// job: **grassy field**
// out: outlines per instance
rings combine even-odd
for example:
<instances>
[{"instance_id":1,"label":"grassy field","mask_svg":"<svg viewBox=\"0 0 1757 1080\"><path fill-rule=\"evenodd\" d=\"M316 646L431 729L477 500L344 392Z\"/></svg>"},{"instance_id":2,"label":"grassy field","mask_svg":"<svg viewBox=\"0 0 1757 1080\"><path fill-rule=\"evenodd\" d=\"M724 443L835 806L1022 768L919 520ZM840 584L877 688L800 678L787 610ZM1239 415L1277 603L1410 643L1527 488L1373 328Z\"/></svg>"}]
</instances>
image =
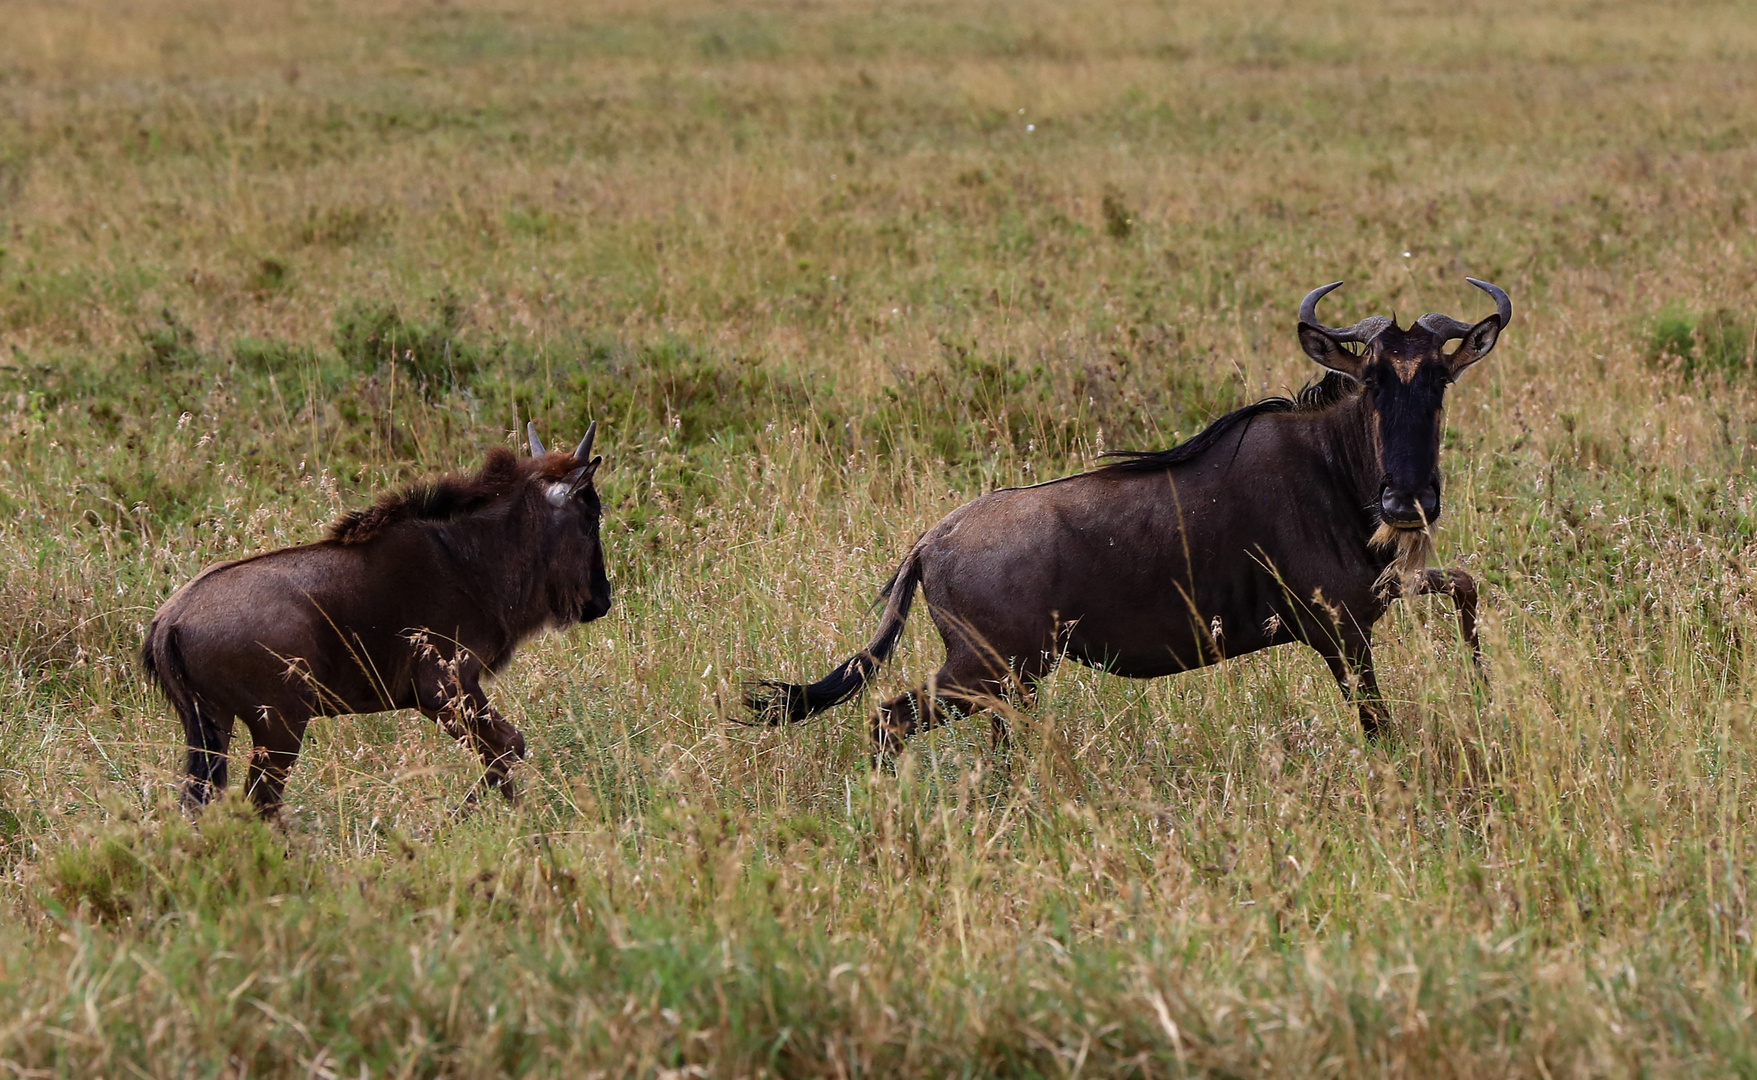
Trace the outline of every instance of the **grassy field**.
<instances>
[{"instance_id":1,"label":"grassy field","mask_svg":"<svg viewBox=\"0 0 1757 1080\"><path fill-rule=\"evenodd\" d=\"M1757 9L1748 3L1088 3L626 2L13 0L0 49L0 1075L101 1077L881 1076L1747 1076L1756 1073L1757 681ZM1002 750L972 721L920 738L894 768L868 769L864 704L782 732L728 722L744 679L816 675L866 641L873 597L919 530L985 489L1080 470L1106 448L1168 445L1233 405L1305 382L1293 312L1307 288L1347 277L1330 315L1487 313L1465 273L1503 284L1518 311L1499 348L1451 393L1441 558L1482 580L1492 698L1477 700L1443 601L1402 604L1379 633L1394 731L1369 747L1315 654L1287 648L1151 684L1063 669ZM182 732L133 659L150 611L207 562L306 539L380 488L474 463L532 415L554 443L599 420L613 614L529 645L495 695L532 746L524 806L449 818L480 770L414 714L319 720L274 828L227 800L191 828L175 810ZM938 665L937 641L919 617L879 687L892 694Z\"/></svg>"}]
</instances>

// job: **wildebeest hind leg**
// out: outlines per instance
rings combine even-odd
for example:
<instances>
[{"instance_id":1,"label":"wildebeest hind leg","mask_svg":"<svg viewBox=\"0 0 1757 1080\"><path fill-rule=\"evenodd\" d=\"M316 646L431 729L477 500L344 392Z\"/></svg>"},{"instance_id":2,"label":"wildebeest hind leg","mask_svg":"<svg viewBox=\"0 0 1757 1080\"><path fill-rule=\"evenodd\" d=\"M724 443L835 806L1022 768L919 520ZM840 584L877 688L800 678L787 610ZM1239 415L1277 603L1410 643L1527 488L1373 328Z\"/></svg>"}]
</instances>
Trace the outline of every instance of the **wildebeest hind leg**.
<instances>
[{"instance_id":1,"label":"wildebeest hind leg","mask_svg":"<svg viewBox=\"0 0 1757 1080\"><path fill-rule=\"evenodd\" d=\"M180 799L185 812L192 816L204 805L219 795L228 783L229 748L234 727L234 718L230 715L219 716L207 705L192 702L187 714L179 710L185 728L188 751L186 774Z\"/></svg>"},{"instance_id":2,"label":"wildebeest hind leg","mask_svg":"<svg viewBox=\"0 0 1757 1080\"><path fill-rule=\"evenodd\" d=\"M1041 682L1055 665L1054 654L1049 654L1041 665L1028 666L1009 682L1009 703L1021 711L1030 711L1035 705ZM1007 711L994 708L995 703L991 698L986 706L990 710L992 747L997 751L1010 743L1010 731Z\"/></svg>"},{"instance_id":3,"label":"wildebeest hind leg","mask_svg":"<svg viewBox=\"0 0 1757 1080\"><path fill-rule=\"evenodd\" d=\"M907 738L938 726L946 721L948 708L955 707L968 714L982 707L955 687L950 687L936 679L925 686L911 690L883 702L878 708L872 720L872 734L876 761L900 751Z\"/></svg>"},{"instance_id":4,"label":"wildebeest hind leg","mask_svg":"<svg viewBox=\"0 0 1757 1080\"><path fill-rule=\"evenodd\" d=\"M257 714L247 719L254 745L249 758L246 792L263 818L274 819L281 809L286 780L299 755L309 716L299 712L292 713L264 706Z\"/></svg>"},{"instance_id":5,"label":"wildebeest hind leg","mask_svg":"<svg viewBox=\"0 0 1757 1080\"><path fill-rule=\"evenodd\" d=\"M986 710L991 711L993 738L997 747L1008 739L1005 718L991 710L1013 687L1020 687L1019 696L1028 701L1035 682L1044 672L1035 670L1014 674L1003 665L996 671L997 661L972 651L957 650L929 683L883 702L871 720L876 761L901 750L905 739L946 722L946 709L955 708L966 715Z\"/></svg>"}]
</instances>

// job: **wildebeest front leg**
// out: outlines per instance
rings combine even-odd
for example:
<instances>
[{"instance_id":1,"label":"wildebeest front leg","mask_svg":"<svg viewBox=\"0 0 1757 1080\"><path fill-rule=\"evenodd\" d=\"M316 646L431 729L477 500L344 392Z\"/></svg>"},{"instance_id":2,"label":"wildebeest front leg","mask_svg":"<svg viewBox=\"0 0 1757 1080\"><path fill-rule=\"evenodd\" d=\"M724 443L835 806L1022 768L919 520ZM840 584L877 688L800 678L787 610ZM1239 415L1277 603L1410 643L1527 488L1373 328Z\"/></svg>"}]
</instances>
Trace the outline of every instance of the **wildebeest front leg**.
<instances>
[{"instance_id":1,"label":"wildebeest front leg","mask_svg":"<svg viewBox=\"0 0 1757 1080\"><path fill-rule=\"evenodd\" d=\"M1378 687L1374 670L1370 641L1349 642L1340 650L1327 648L1322 650L1325 661L1336 679L1345 698L1357 704L1364 735L1369 740L1375 739L1389 717Z\"/></svg>"},{"instance_id":2,"label":"wildebeest front leg","mask_svg":"<svg viewBox=\"0 0 1757 1080\"><path fill-rule=\"evenodd\" d=\"M1428 569L1417 579L1416 595L1444 594L1451 597L1455 605L1460 636L1470 650L1474 677L1486 686L1487 678L1483 663L1477 626L1478 608L1478 588L1473 576L1464 570L1455 569ZM1394 584L1392 596L1402 595L1401 587Z\"/></svg>"},{"instance_id":3,"label":"wildebeest front leg","mask_svg":"<svg viewBox=\"0 0 1757 1080\"><path fill-rule=\"evenodd\" d=\"M444 672L429 680L422 695L421 711L439 723L443 730L478 753L485 767L484 782L491 788L498 789L510 801L517 802L517 790L510 775L511 767L525 757L526 747L524 736L489 703L469 660L457 662L455 674L448 663Z\"/></svg>"},{"instance_id":4,"label":"wildebeest front leg","mask_svg":"<svg viewBox=\"0 0 1757 1080\"><path fill-rule=\"evenodd\" d=\"M1441 592L1452 597L1456 610L1460 635L1469 648L1475 677L1486 686L1487 678L1483 663L1477 627L1478 603L1478 590L1474 578L1467 572L1460 569L1429 570L1424 574L1422 584L1424 592Z\"/></svg>"}]
</instances>

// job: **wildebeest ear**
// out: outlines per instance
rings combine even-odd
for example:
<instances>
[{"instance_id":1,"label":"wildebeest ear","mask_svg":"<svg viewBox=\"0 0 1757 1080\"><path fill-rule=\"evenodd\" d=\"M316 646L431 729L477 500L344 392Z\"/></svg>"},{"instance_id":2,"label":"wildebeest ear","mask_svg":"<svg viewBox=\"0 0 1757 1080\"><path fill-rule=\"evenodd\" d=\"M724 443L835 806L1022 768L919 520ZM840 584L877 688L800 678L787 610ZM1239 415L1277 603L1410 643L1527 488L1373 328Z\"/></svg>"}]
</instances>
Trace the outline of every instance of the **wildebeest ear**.
<instances>
[{"instance_id":1,"label":"wildebeest ear","mask_svg":"<svg viewBox=\"0 0 1757 1080\"><path fill-rule=\"evenodd\" d=\"M1320 328L1301 322L1298 328L1299 339L1303 349L1309 357L1322 366L1360 380L1366 359L1351 352Z\"/></svg>"},{"instance_id":2,"label":"wildebeest ear","mask_svg":"<svg viewBox=\"0 0 1757 1080\"><path fill-rule=\"evenodd\" d=\"M1457 349L1446 358L1450 374L1454 379L1467 367L1486 356L1496 345L1502 326L1500 314L1493 314L1480 321L1466 333Z\"/></svg>"},{"instance_id":3,"label":"wildebeest ear","mask_svg":"<svg viewBox=\"0 0 1757 1080\"><path fill-rule=\"evenodd\" d=\"M591 483L603 459L597 455L588 464L576 467L563 478L563 482L569 485L570 492L575 492L586 485Z\"/></svg>"}]
</instances>

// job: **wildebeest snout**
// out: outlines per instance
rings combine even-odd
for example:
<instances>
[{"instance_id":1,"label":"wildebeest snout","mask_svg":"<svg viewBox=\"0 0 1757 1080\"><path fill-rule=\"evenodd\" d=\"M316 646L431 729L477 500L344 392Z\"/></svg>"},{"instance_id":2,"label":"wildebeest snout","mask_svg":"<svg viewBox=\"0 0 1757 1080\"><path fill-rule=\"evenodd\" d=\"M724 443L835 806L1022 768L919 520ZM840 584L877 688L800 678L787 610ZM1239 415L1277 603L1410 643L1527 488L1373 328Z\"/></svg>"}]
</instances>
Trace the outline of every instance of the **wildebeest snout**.
<instances>
[{"instance_id":1,"label":"wildebeest snout","mask_svg":"<svg viewBox=\"0 0 1757 1080\"><path fill-rule=\"evenodd\" d=\"M608 613L612 606L612 598L610 586L606 583L600 587L594 588L592 596L586 603L582 621L591 621L602 617Z\"/></svg>"},{"instance_id":2,"label":"wildebeest snout","mask_svg":"<svg viewBox=\"0 0 1757 1080\"><path fill-rule=\"evenodd\" d=\"M594 554L589 592L582 606L581 621L588 622L602 617L608 613L612 606L612 586L607 574L601 547Z\"/></svg>"},{"instance_id":3,"label":"wildebeest snout","mask_svg":"<svg viewBox=\"0 0 1757 1080\"><path fill-rule=\"evenodd\" d=\"M1440 492L1438 482L1431 482L1416 496L1401 490L1388 482L1381 490L1380 511L1381 520L1394 527L1405 528L1418 528L1438 521L1441 511Z\"/></svg>"}]
</instances>

